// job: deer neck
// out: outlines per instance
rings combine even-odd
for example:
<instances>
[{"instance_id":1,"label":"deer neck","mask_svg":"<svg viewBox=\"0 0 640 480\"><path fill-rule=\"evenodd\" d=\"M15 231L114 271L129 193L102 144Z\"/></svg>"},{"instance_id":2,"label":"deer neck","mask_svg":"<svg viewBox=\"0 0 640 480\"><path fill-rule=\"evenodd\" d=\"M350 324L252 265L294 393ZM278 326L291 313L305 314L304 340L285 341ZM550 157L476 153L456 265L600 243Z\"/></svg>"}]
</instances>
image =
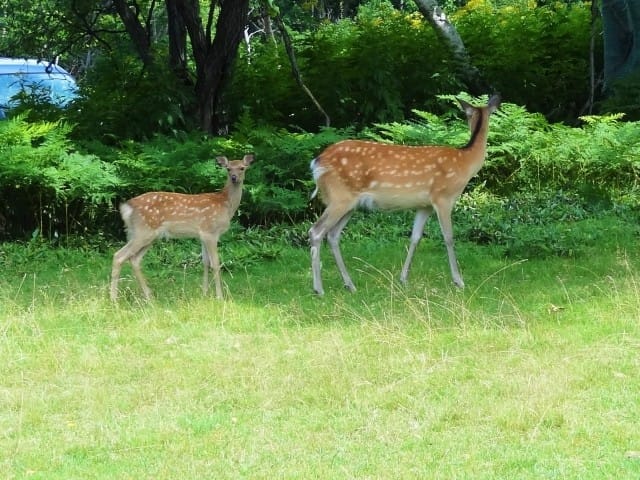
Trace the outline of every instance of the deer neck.
<instances>
[{"instance_id":1,"label":"deer neck","mask_svg":"<svg viewBox=\"0 0 640 480\"><path fill-rule=\"evenodd\" d=\"M489 122L489 116L487 112L480 112L477 121L473 127L471 137L468 143L461 149L466 152L467 158L469 158L470 174L472 176L478 172L482 166L486 157L486 151Z\"/></svg>"},{"instance_id":2,"label":"deer neck","mask_svg":"<svg viewBox=\"0 0 640 480\"><path fill-rule=\"evenodd\" d=\"M239 206L241 200L243 188L242 182L236 183L235 184L229 180L223 189L223 193L226 197L228 207L231 212L235 212Z\"/></svg>"}]
</instances>

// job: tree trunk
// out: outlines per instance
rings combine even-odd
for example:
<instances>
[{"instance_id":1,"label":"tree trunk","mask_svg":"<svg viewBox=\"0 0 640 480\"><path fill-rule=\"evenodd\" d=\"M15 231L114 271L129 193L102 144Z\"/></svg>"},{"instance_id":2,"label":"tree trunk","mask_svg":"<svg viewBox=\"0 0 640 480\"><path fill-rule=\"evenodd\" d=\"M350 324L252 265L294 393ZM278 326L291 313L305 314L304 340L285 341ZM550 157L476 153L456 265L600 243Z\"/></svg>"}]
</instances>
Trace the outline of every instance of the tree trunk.
<instances>
[{"instance_id":1,"label":"tree trunk","mask_svg":"<svg viewBox=\"0 0 640 480\"><path fill-rule=\"evenodd\" d=\"M126 0L114 0L113 4L127 31L133 43L134 48L144 65L151 65L153 58L151 52L151 46L150 35L138 18L137 14L131 8ZM133 1L133 5L137 8L137 4Z\"/></svg>"},{"instance_id":2,"label":"tree trunk","mask_svg":"<svg viewBox=\"0 0 640 480\"><path fill-rule=\"evenodd\" d=\"M180 12L176 7L175 1L171 0L166 0L166 4L168 23L169 51L169 65L179 78L185 80L188 78L187 69L187 60L186 56L187 40L187 34L185 24Z\"/></svg>"},{"instance_id":3,"label":"tree trunk","mask_svg":"<svg viewBox=\"0 0 640 480\"><path fill-rule=\"evenodd\" d=\"M192 49L196 67L196 78L195 92L198 103L198 113L200 128L204 131L215 134L223 122L216 115L222 92L237 54L238 47L242 39L243 31L248 15L249 0L220 0L220 8L213 41L210 41L208 34L203 26L200 15L199 2L195 0L177 0L176 5L184 21L191 40ZM215 0L210 3L210 9L215 8ZM209 11L209 18L213 18L213 12Z\"/></svg>"},{"instance_id":4,"label":"tree trunk","mask_svg":"<svg viewBox=\"0 0 640 480\"><path fill-rule=\"evenodd\" d=\"M604 65L605 87L610 87L611 83L639 69L640 65L640 2L633 0L602 0L602 10L604 41Z\"/></svg>"},{"instance_id":5,"label":"tree trunk","mask_svg":"<svg viewBox=\"0 0 640 480\"><path fill-rule=\"evenodd\" d=\"M459 75L471 94L476 95L487 93L490 89L489 85L484 81L480 72L471 62L470 58L462 40L454 26L449 21L445 14L438 4L437 0L414 0L419 10L424 17L433 27L438 35L448 46L452 53L458 69Z\"/></svg>"}]
</instances>

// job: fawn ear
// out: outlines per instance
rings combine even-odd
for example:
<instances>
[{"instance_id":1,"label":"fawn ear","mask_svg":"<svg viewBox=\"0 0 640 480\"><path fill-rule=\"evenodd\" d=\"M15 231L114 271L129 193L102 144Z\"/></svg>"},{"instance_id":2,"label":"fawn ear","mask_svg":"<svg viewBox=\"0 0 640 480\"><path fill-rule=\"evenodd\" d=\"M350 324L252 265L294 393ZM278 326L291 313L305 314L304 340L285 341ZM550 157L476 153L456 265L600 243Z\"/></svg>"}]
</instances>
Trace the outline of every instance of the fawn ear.
<instances>
[{"instance_id":1,"label":"fawn ear","mask_svg":"<svg viewBox=\"0 0 640 480\"><path fill-rule=\"evenodd\" d=\"M253 153L251 154L246 154L243 159L245 166L249 166L255 159L255 155Z\"/></svg>"},{"instance_id":2,"label":"fawn ear","mask_svg":"<svg viewBox=\"0 0 640 480\"><path fill-rule=\"evenodd\" d=\"M219 156L217 158L216 156L217 163L221 166L225 168L228 166L229 162L226 156Z\"/></svg>"}]
</instances>

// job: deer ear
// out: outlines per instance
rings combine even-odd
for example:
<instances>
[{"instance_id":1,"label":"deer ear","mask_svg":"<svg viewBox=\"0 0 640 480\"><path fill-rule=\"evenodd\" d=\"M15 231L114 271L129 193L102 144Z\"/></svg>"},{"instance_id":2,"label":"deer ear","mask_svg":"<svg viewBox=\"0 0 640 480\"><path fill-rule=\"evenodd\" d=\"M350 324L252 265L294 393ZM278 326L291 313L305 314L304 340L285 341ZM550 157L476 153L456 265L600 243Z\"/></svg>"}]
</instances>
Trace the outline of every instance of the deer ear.
<instances>
[{"instance_id":1,"label":"deer ear","mask_svg":"<svg viewBox=\"0 0 640 480\"><path fill-rule=\"evenodd\" d=\"M501 103L501 98L500 94L496 93L496 94L492 95L488 102L488 106L491 114L492 113L498 109Z\"/></svg>"},{"instance_id":2,"label":"deer ear","mask_svg":"<svg viewBox=\"0 0 640 480\"><path fill-rule=\"evenodd\" d=\"M247 166L249 166L255 159L255 155L253 154L246 154L243 159L244 164Z\"/></svg>"},{"instance_id":3,"label":"deer ear","mask_svg":"<svg viewBox=\"0 0 640 480\"><path fill-rule=\"evenodd\" d=\"M456 97L456 99L467 116L471 116L473 113L475 109L473 106L464 100Z\"/></svg>"},{"instance_id":4,"label":"deer ear","mask_svg":"<svg viewBox=\"0 0 640 480\"><path fill-rule=\"evenodd\" d=\"M217 158L216 156L217 163L221 166L225 168L227 167L229 162L226 156L219 156Z\"/></svg>"}]
</instances>

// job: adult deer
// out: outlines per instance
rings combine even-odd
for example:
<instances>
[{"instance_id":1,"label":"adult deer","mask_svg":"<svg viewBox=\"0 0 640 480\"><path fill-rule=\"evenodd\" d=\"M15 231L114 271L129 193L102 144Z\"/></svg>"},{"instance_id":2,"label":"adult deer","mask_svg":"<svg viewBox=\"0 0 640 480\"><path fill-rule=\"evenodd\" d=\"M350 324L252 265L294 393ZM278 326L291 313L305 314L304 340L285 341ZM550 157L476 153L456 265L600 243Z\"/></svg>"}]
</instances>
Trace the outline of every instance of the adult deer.
<instances>
[{"instance_id":1,"label":"adult deer","mask_svg":"<svg viewBox=\"0 0 640 480\"><path fill-rule=\"evenodd\" d=\"M148 192L120 204L120 213L127 229L128 243L121 249L115 253L113 258L110 296L114 302L118 297L118 282L122 265L128 260L147 300L151 297L151 291L141 271L141 260L156 239L163 237L199 238L202 245L202 259L204 268L202 292L207 294L209 268L213 268L217 298L223 298L220 276L220 263L217 248L219 237L228 230L231 218L236 212L241 200L245 171L254 160L254 155L250 154L241 159L229 161L226 157L217 157L217 163L228 171L227 185L220 191L193 195L165 192Z\"/></svg>"},{"instance_id":2,"label":"adult deer","mask_svg":"<svg viewBox=\"0 0 640 480\"><path fill-rule=\"evenodd\" d=\"M321 274L320 247L325 235L346 288L355 292L355 287L348 273L340 251L339 242L342 231L356 207L376 207L384 209L417 209L409 249L400 278L402 283L406 283L413 255L422 236L425 224L432 212L436 213L445 242L453 281L459 287L463 287L464 283L460 274L454 249L451 215L456 201L470 180L480 169L485 159L490 114L500 106L500 95L493 95L486 106L476 107L462 100L458 100L467 117L471 135L469 142L462 149L446 146L406 146L354 140L346 140L329 146L310 164L317 187L311 198L318 193L327 207L309 231L314 291L320 295L324 293Z\"/></svg>"}]
</instances>

